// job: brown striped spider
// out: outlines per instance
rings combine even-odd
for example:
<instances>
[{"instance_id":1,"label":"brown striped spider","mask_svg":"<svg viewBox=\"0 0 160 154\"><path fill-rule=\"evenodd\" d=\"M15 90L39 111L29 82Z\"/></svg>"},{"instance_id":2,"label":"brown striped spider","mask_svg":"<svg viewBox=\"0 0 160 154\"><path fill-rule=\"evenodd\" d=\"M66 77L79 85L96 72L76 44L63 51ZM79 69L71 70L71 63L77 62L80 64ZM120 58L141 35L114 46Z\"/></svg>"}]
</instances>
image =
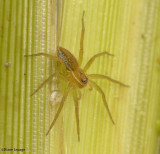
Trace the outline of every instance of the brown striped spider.
<instances>
[{"instance_id":1,"label":"brown striped spider","mask_svg":"<svg viewBox=\"0 0 160 154\"><path fill-rule=\"evenodd\" d=\"M82 26L80 44L79 56L78 60L66 49L62 47L58 46L57 49L57 56L53 56L45 53L40 53L29 55L24 55L27 56L44 56L54 60L62 64L66 71L66 73L58 72L51 75L31 94L31 96L35 94L37 92L48 82L54 77L58 77L68 81L68 85L65 91L64 92L62 99L57 112L46 134L47 136L54 125L63 107L65 101L67 97L70 90L73 89L73 97L75 106L75 110L77 127L78 140L80 141L80 137L79 116L79 109L78 102L80 98L79 98L77 93L80 92L77 90L83 88L89 85L91 89L92 88L96 89L101 95L105 107L113 124L114 124L114 121L111 115L105 96L104 92L102 90L92 79L106 79L110 81L125 87L129 87L129 86L123 83L113 79L108 76L97 74L87 74L87 71L96 58L97 58L104 55L115 56L107 52L103 52L95 55L87 62L83 69L81 69L81 67L83 59L83 44L85 28L84 25L84 13L83 11L82 20Z\"/></svg>"}]
</instances>

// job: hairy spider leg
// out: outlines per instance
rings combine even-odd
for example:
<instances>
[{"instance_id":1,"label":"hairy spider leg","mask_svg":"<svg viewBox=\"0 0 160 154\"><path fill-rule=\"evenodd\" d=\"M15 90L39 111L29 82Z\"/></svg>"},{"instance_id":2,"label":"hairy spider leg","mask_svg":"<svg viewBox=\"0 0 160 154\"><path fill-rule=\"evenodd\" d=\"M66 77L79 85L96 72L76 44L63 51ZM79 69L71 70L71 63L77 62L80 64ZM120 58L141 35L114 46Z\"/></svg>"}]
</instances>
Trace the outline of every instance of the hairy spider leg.
<instances>
[{"instance_id":1,"label":"hairy spider leg","mask_svg":"<svg viewBox=\"0 0 160 154\"><path fill-rule=\"evenodd\" d=\"M24 55L26 57L42 56L53 59L54 60L60 63L60 65L61 63L64 68L65 66L64 62L59 58L59 57L48 54L44 53L36 53L38 54ZM57 65L58 65L58 64L57 63ZM57 67L57 66L56 65L56 67ZM57 69L56 68L56 70L57 70Z\"/></svg>"},{"instance_id":2,"label":"hairy spider leg","mask_svg":"<svg viewBox=\"0 0 160 154\"><path fill-rule=\"evenodd\" d=\"M90 58L89 60L84 67L84 69L82 70L87 71L88 70L90 66L94 61L95 59L101 56L106 55L113 56L115 55L108 53L110 52L101 52L103 53L99 53Z\"/></svg>"},{"instance_id":3,"label":"hairy spider leg","mask_svg":"<svg viewBox=\"0 0 160 154\"><path fill-rule=\"evenodd\" d=\"M40 85L30 96L32 96L37 92L48 82L54 77L58 77L58 76L62 78L62 79L66 79L65 78L61 73L55 73L51 75L42 83Z\"/></svg>"},{"instance_id":4,"label":"hairy spider leg","mask_svg":"<svg viewBox=\"0 0 160 154\"><path fill-rule=\"evenodd\" d=\"M47 130L46 136L47 136L54 125L57 119L58 118L61 111L63 107L65 101L68 95L69 91L71 87L71 84L69 83L63 95L62 100L59 107L57 112L54 118L54 119L51 124L48 131Z\"/></svg>"},{"instance_id":5,"label":"hairy spider leg","mask_svg":"<svg viewBox=\"0 0 160 154\"><path fill-rule=\"evenodd\" d=\"M93 81L89 80L89 84L93 85L93 86L102 96L103 102L106 109L113 124L115 124L114 120L113 119L110 111L106 100L105 95L101 88Z\"/></svg>"},{"instance_id":6,"label":"hairy spider leg","mask_svg":"<svg viewBox=\"0 0 160 154\"><path fill-rule=\"evenodd\" d=\"M27 57L42 56L53 59L54 60L60 63L65 66L64 62L59 58L55 56L49 55L51 54L41 53L36 53L38 54L25 55L23 56ZM64 79L65 79L64 75L60 73L57 72L55 73L50 76L36 89L31 95L32 96L37 92L48 82L54 77L58 76Z\"/></svg>"},{"instance_id":7,"label":"hairy spider leg","mask_svg":"<svg viewBox=\"0 0 160 154\"><path fill-rule=\"evenodd\" d=\"M87 84L89 85L89 91L92 91L93 89L92 85L91 84ZM88 75L87 74L87 76L88 76Z\"/></svg>"},{"instance_id":8,"label":"hairy spider leg","mask_svg":"<svg viewBox=\"0 0 160 154\"><path fill-rule=\"evenodd\" d=\"M82 20L82 26L81 35L80 44L79 57L78 62L80 66L81 66L83 59L83 47L84 35L85 31L84 22L84 15L85 11L83 11Z\"/></svg>"},{"instance_id":9,"label":"hairy spider leg","mask_svg":"<svg viewBox=\"0 0 160 154\"><path fill-rule=\"evenodd\" d=\"M73 96L75 107L75 111L76 119L77 127L78 141L80 141L80 132L79 119L79 106L77 94L76 90L73 90Z\"/></svg>"},{"instance_id":10,"label":"hairy spider leg","mask_svg":"<svg viewBox=\"0 0 160 154\"><path fill-rule=\"evenodd\" d=\"M32 96L37 92L48 82L54 77L58 74L55 73L51 75L42 83L40 85L30 96Z\"/></svg>"},{"instance_id":11,"label":"hairy spider leg","mask_svg":"<svg viewBox=\"0 0 160 154\"><path fill-rule=\"evenodd\" d=\"M36 53L38 54L25 55L23 56L27 57L32 56L30 57L37 56L42 56L50 58L57 61L61 63L63 63L63 61L59 58L55 56L49 55L51 54L41 53Z\"/></svg>"},{"instance_id":12,"label":"hairy spider leg","mask_svg":"<svg viewBox=\"0 0 160 154\"><path fill-rule=\"evenodd\" d=\"M129 87L128 88L131 86L125 84L121 82L111 78L108 76L103 75L99 74L88 74L88 78L89 77L93 79L106 79L110 81L125 87Z\"/></svg>"},{"instance_id":13,"label":"hairy spider leg","mask_svg":"<svg viewBox=\"0 0 160 154\"><path fill-rule=\"evenodd\" d=\"M78 100L80 100L82 95L80 90L76 89L79 91L77 91L78 93L78 97L77 95Z\"/></svg>"}]
</instances>

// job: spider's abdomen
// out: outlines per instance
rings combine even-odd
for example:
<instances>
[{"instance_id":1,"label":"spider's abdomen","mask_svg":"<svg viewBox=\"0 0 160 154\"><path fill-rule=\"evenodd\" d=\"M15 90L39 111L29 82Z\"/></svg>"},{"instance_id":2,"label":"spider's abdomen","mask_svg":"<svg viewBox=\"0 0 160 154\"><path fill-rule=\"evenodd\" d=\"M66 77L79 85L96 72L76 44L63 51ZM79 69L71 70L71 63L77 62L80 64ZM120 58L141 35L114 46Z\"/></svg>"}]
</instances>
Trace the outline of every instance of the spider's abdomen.
<instances>
[{"instance_id":1,"label":"spider's abdomen","mask_svg":"<svg viewBox=\"0 0 160 154\"><path fill-rule=\"evenodd\" d=\"M73 71L76 70L77 67L79 67L78 63L76 59L67 49L60 47L58 47L57 50L57 54L59 58L63 61L66 67L69 71Z\"/></svg>"}]
</instances>

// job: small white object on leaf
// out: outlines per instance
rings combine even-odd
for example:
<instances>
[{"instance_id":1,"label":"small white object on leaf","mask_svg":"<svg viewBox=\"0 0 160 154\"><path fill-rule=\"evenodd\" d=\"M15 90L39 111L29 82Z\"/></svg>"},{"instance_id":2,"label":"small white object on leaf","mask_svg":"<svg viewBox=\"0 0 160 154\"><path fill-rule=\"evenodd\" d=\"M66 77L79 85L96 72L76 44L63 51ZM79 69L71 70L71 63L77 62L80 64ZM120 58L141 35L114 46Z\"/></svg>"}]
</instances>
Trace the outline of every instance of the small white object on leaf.
<instances>
[{"instance_id":1,"label":"small white object on leaf","mask_svg":"<svg viewBox=\"0 0 160 154\"><path fill-rule=\"evenodd\" d=\"M61 92L57 90L54 90L51 95L50 97L51 105L54 106L58 103L60 103L62 99L62 95L63 96Z\"/></svg>"}]
</instances>

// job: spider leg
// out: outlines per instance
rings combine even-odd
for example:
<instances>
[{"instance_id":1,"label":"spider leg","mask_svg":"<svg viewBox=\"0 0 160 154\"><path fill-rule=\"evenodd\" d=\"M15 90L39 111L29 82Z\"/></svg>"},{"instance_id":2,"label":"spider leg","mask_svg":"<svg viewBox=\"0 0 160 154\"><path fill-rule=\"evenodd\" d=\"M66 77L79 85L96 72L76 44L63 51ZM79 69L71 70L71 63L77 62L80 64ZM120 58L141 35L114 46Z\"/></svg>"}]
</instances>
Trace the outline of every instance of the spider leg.
<instances>
[{"instance_id":1,"label":"spider leg","mask_svg":"<svg viewBox=\"0 0 160 154\"><path fill-rule=\"evenodd\" d=\"M77 95L78 100L80 100L82 95L80 90L78 90L78 97Z\"/></svg>"},{"instance_id":2,"label":"spider leg","mask_svg":"<svg viewBox=\"0 0 160 154\"><path fill-rule=\"evenodd\" d=\"M79 60L78 58L79 65L81 65L83 60L83 47L84 35L85 31L84 22L84 15L85 11L83 11L82 20L82 27L81 34L80 45L79 56Z\"/></svg>"},{"instance_id":3,"label":"spider leg","mask_svg":"<svg viewBox=\"0 0 160 154\"><path fill-rule=\"evenodd\" d=\"M103 75L99 74L90 74L87 76L93 79L106 79L110 81L125 87L129 87L128 88L131 86L125 84L121 82L111 78L108 76Z\"/></svg>"},{"instance_id":4,"label":"spider leg","mask_svg":"<svg viewBox=\"0 0 160 154\"><path fill-rule=\"evenodd\" d=\"M101 88L93 81L89 80L89 84L91 84L102 96L103 102L106 109L113 124L115 124L114 120L113 119L110 111L106 100L105 95Z\"/></svg>"},{"instance_id":5,"label":"spider leg","mask_svg":"<svg viewBox=\"0 0 160 154\"><path fill-rule=\"evenodd\" d=\"M67 89L65 91L61 102L57 112L54 118L54 119L51 124L48 131L47 130L46 136L47 136L54 125L63 107L65 101L68 95L69 91L71 87L70 83L67 87Z\"/></svg>"},{"instance_id":6,"label":"spider leg","mask_svg":"<svg viewBox=\"0 0 160 154\"><path fill-rule=\"evenodd\" d=\"M49 58L50 58L57 61L61 63L63 63L63 61L59 58L55 56L49 55L51 54L41 53L36 53L38 54L25 55L23 56L27 57L32 56L30 57L37 56L43 56Z\"/></svg>"},{"instance_id":7,"label":"spider leg","mask_svg":"<svg viewBox=\"0 0 160 154\"><path fill-rule=\"evenodd\" d=\"M97 54L90 58L86 65L84 67L84 71L87 71L92 63L93 63L95 59L101 56L105 55L114 56L114 55L107 52L103 52L98 54Z\"/></svg>"},{"instance_id":8,"label":"spider leg","mask_svg":"<svg viewBox=\"0 0 160 154\"><path fill-rule=\"evenodd\" d=\"M79 108L78 99L77 95L76 90L73 90L73 96L75 107L76 120L77 126L78 142L79 140L80 142L80 134L79 121Z\"/></svg>"},{"instance_id":9,"label":"spider leg","mask_svg":"<svg viewBox=\"0 0 160 154\"><path fill-rule=\"evenodd\" d=\"M48 82L55 76L58 74L55 73L51 75L42 83L40 85L30 96L32 96L37 92Z\"/></svg>"},{"instance_id":10,"label":"spider leg","mask_svg":"<svg viewBox=\"0 0 160 154\"><path fill-rule=\"evenodd\" d=\"M90 83L89 85L89 91L92 91L93 89L92 85Z\"/></svg>"},{"instance_id":11,"label":"spider leg","mask_svg":"<svg viewBox=\"0 0 160 154\"><path fill-rule=\"evenodd\" d=\"M42 88L46 83L50 81L53 77L58 76L64 79L66 78L60 73L55 73L51 75L42 83L40 85L30 96L32 96Z\"/></svg>"}]
</instances>

